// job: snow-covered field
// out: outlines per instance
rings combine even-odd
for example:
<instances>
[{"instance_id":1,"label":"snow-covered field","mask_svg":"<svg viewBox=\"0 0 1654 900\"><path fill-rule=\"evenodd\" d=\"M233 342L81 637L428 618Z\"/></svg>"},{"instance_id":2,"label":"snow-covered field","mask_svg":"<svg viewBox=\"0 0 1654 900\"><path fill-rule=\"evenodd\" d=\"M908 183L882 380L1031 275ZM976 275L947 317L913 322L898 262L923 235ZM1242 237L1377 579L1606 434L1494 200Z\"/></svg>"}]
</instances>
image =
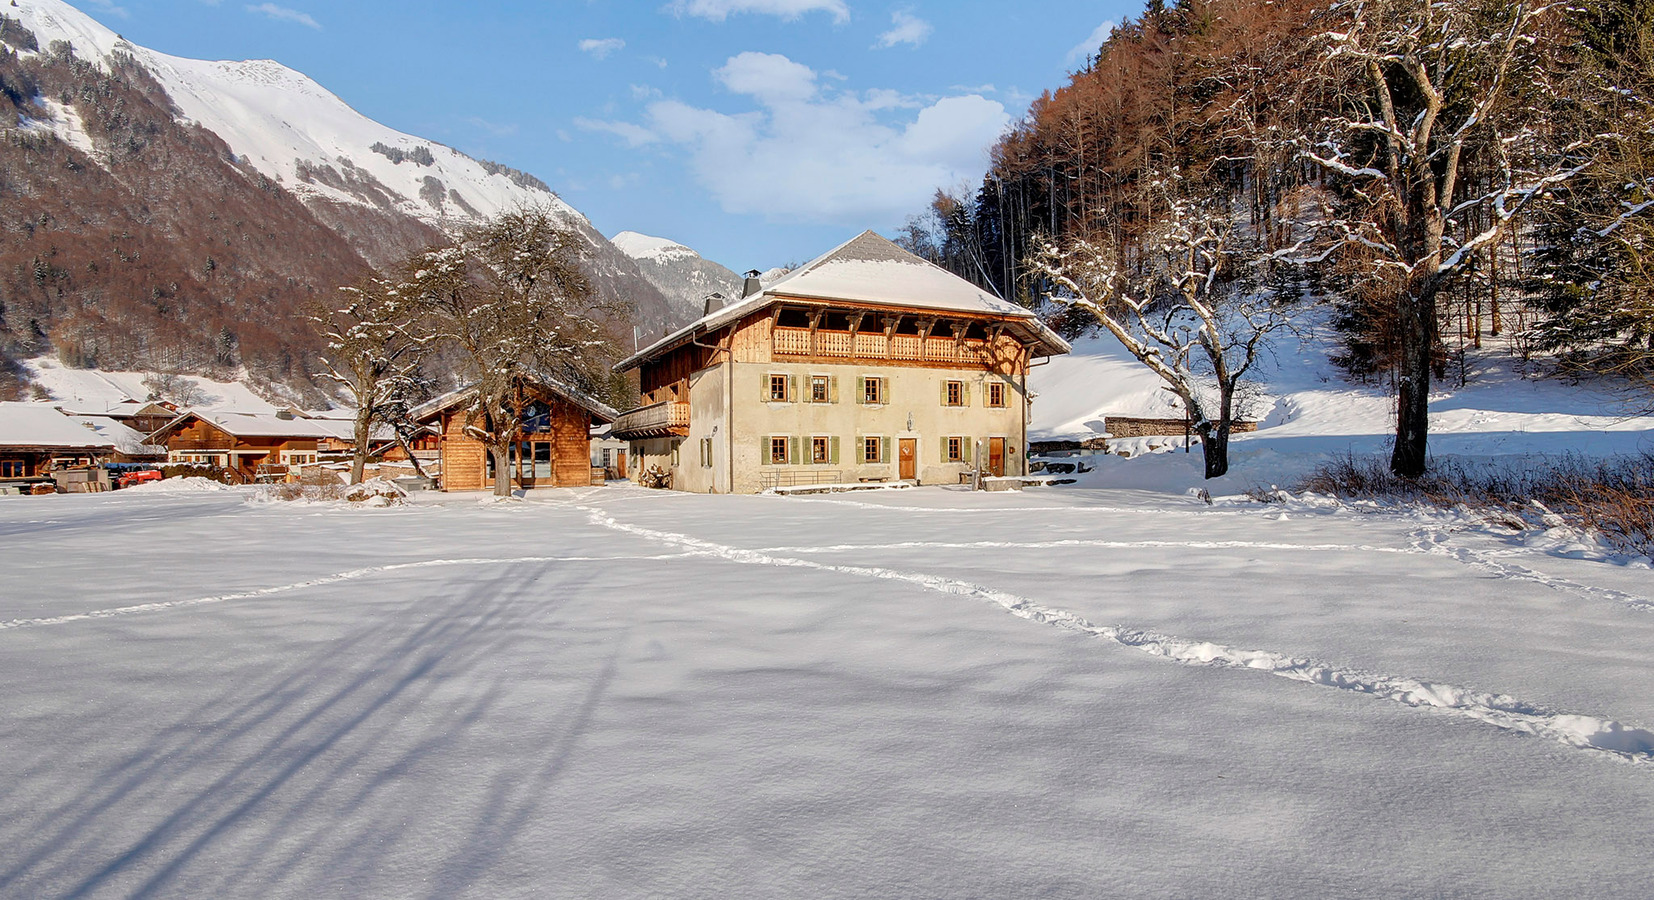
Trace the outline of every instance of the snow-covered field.
<instances>
[{"instance_id":1,"label":"snow-covered field","mask_svg":"<svg viewBox=\"0 0 1654 900\"><path fill-rule=\"evenodd\" d=\"M708 497L611 487L547 492L504 505L456 494L378 510L249 502L245 491L133 492L0 500L5 565L0 567L0 897L1378 897L1647 896L1654 872L1646 825L1654 794L1654 592L1647 561L1594 561L1565 542L1524 540L1456 518L1355 510L1307 501L1269 507L1105 488L976 495L938 488L821 498Z\"/></svg>"}]
</instances>

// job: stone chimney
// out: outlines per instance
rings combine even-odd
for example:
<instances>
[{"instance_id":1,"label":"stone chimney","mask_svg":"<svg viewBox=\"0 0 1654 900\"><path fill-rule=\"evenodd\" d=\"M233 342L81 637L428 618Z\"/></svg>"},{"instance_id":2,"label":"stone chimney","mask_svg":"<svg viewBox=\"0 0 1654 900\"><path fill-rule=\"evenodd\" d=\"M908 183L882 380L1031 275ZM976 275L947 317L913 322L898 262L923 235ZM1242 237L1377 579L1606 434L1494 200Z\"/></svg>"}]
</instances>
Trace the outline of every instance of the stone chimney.
<instances>
[{"instance_id":1,"label":"stone chimney","mask_svg":"<svg viewBox=\"0 0 1654 900\"><path fill-rule=\"evenodd\" d=\"M762 286L759 277L761 273L757 270L751 270L745 273L742 299L750 297L762 291Z\"/></svg>"},{"instance_id":2,"label":"stone chimney","mask_svg":"<svg viewBox=\"0 0 1654 900\"><path fill-rule=\"evenodd\" d=\"M704 302L703 317L708 316L720 309L725 305L726 297L720 292L713 292L704 297Z\"/></svg>"}]
</instances>

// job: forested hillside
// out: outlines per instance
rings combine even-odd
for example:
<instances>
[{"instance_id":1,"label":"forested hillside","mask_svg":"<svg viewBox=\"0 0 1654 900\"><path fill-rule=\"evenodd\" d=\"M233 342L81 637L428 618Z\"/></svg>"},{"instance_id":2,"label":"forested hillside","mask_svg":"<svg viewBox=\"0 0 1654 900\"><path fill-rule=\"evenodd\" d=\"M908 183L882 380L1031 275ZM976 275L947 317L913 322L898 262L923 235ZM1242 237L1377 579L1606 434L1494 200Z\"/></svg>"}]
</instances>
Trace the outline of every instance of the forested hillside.
<instances>
[{"instance_id":1,"label":"forested hillside","mask_svg":"<svg viewBox=\"0 0 1654 900\"><path fill-rule=\"evenodd\" d=\"M1575 5L1503 0L1182 0L1154 3L1122 25L1066 83L1043 94L993 150L990 171L973 194L938 193L931 209L909 221L904 243L962 275L1032 307L1077 295L1051 276L1051 262L1086 276L1094 305L1058 302L1046 311L1073 335L1097 323L1096 311L1172 313L1193 296L1224 326L1267 311L1328 304L1342 336L1336 360L1354 377L1391 384L1404 406L1398 430L1422 452L1422 406L1432 380L1463 378L1462 351L1495 339L1571 374L1624 374L1646 386L1654 369L1654 295L1645 263L1654 186L1651 176L1651 5L1641 0L1589 0ZM1197 342L1163 348L1170 358Z\"/></svg>"}]
</instances>

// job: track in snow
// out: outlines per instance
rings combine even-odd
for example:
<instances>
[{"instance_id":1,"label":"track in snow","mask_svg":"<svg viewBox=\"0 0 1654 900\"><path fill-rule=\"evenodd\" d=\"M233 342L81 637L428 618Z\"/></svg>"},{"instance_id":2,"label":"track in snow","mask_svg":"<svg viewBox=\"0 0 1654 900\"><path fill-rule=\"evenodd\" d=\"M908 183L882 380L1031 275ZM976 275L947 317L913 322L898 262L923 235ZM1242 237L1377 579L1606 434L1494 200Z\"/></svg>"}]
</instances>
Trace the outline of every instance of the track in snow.
<instances>
[{"instance_id":1,"label":"track in snow","mask_svg":"<svg viewBox=\"0 0 1654 900\"><path fill-rule=\"evenodd\" d=\"M1654 732L1599 717L1556 712L1506 695L1408 677L1372 673L1263 650L1248 650L1124 627L1096 625L1073 613L986 586L940 576L872 567L836 565L793 557L777 556L772 552L808 552L808 548L751 550L621 522L597 507L579 506L600 527L678 546L695 555L717 557L741 564L804 568L907 583L941 593L979 598L996 604L1017 617L1097 638L1184 664L1252 669L1297 681L1382 698L1411 707L1443 710L1513 732L1549 737L1571 747L1606 754L1654 770ZM1391 548L1391 552L1418 552Z\"/></svg>"}]
</instances>

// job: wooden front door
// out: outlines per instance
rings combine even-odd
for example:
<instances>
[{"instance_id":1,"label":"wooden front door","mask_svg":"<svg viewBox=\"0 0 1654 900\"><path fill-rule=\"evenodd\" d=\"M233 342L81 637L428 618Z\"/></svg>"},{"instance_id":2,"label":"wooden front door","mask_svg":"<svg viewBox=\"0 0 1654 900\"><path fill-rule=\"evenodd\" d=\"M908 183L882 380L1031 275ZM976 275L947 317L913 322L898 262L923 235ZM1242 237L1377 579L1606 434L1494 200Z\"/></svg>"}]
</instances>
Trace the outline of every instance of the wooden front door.
<instances>
[{"instance_id":1,"label":"wooden front door","mask_svg":"<svg viewBox=\"0 0 1654 900\"><path fill-rule=\"evenodd\" d=\"M554 457L553 446L550 441L533 440L521 442L518 446L516 463L521 486L526 489L555 486L553 463Z\"/></svg>"},{"instance_id":2,"label":"wooden front door","mask_svg":"<svg viewBox=\"0 0 1654 900\"><path fill-rule=\"evenodd\" d=\"M617 451L615 457L616 461L615 466L619 478L625 479L629 477L629 472L627 464L627 450L622 449Z\"/></svg>"},{"instance_id":3,"label":"wooden front door","mask_svg":"<svg viewBox=\"0 0 1654 900\"><path fill-rule=\"evenodd\" d=\"M905 438L899 440L899 477L903 480L916 480L917 439Z\"/></svg>"},{"instance_id":4,"label":"wooden front door","mask_svg":"<svg viewBox=\"0 0 1654 900\"><path fill-rule=\"evenodd\" d=\"M989 475L1001 477L1005 475L1005 439L998 437L988 439L988 460L987 467Z\"/></svg>"}]
</instances>

